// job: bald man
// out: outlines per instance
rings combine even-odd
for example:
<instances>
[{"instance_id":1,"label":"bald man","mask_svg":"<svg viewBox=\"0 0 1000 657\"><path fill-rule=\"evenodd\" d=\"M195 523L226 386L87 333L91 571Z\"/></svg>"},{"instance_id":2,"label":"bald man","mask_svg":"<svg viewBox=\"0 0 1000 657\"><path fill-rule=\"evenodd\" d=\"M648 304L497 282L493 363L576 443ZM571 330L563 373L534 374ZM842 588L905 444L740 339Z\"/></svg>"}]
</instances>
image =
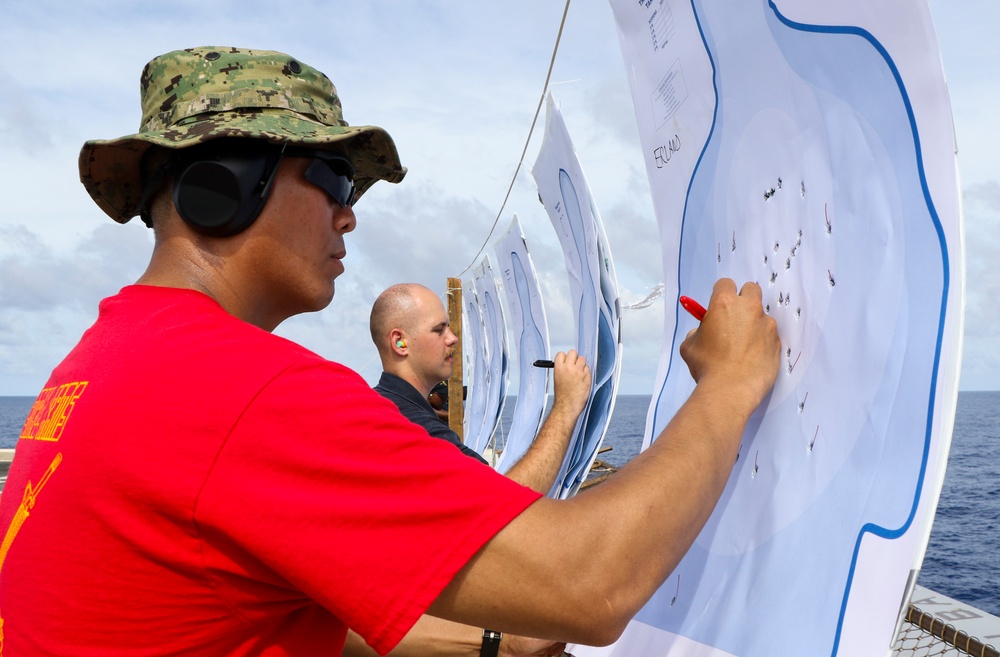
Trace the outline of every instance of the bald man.
<instances>
[{"instance_id":1,"label":"bald man","mask_svg":"<svg viewBox=\"0 0 1000 657\"><path fill-rule=\"evenodd\" d=\"M433 291L423 285L406 283L392 286L384 291L373 305L370 320L371 334L383 364L383 373L375 390L397 405L404 416L427 430L430 435L452 443L470 457L486 463L480 455L463 444L460 438L438 416L427 398L434 386L452 375L457 338L450 328L449 317L441 301ZM509 478L542 493L548 492L555 481L579 415L585 407L591 390L591 373L585 359L572 350L555 356L553 406L530 449L506 474Z\"/></svg>"},{"instance_id":2,"label":"bald man","mask_svg":"<svg viewBox=\"0 0 1000 657\"><path fill-rule=\"evenodd\" d=\"M406 418L427 430L428 434L451 443L468 456L488 465L482 456L468 447L437 413L428 400L431 390L442 381L451 377L458 338L451 330L449 317L439 297L427 287L417 284L397 284L385 290L374 303L370 319L370 330L384 369L375 390L394 403ZM552 487L564 457L578 417L585 407L591 390L591 374L585 358L571 351L555 356L553 407L530 449L507 473L508 478L544 494ZM482 629L423 616L388 657L416 657L430 654L451 657L477 653L481 643ZM548 657L562 654L564 643L505 634L499 644L498 657ZM377 654L354 632L348 632L344 653L346 657L373 657Z\"/></svg>"}]
</instances>

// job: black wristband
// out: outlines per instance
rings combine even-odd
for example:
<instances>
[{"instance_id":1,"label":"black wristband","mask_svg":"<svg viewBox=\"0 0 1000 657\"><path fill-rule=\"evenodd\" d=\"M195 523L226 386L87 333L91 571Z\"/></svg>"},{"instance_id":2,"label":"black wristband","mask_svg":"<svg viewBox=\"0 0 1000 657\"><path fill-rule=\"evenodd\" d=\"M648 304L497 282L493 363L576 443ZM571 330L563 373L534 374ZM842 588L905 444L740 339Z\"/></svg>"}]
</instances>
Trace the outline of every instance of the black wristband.
<instances>
[{"instance_id":1,"label":"black wristband","mask_svg":"<svg viewBox=\"0 0 1000 657\"><path fill-rule=\"evenodd\" d=\"M484 629L480 657L497 657L502 636L502 632Z\"/></svg>"}]
</instances>

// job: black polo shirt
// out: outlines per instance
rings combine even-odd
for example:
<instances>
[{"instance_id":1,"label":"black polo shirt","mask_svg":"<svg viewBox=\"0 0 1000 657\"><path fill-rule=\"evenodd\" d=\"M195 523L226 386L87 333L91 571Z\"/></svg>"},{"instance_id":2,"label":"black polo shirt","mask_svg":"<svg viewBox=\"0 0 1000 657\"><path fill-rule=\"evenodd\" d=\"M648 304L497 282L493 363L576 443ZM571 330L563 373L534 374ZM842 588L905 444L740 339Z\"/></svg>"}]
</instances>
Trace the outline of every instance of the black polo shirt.
<instances>
[{"instance_id":1,"label":"black polo shirt","mask_svg":"<svg viewBox=\"0 0 1000 657\"><path fill-rule=\"evenodd\" d=\"M468 456L477 460L486 465L490 465L482 456L464 444L459 437L444 421L439 418L430 403L409 382L391 373L383 372L378 383L374 388L379 394L393 402L404 416L412 422L424 428L431 436L450 442Z\"/></svg>"}]
</instances>

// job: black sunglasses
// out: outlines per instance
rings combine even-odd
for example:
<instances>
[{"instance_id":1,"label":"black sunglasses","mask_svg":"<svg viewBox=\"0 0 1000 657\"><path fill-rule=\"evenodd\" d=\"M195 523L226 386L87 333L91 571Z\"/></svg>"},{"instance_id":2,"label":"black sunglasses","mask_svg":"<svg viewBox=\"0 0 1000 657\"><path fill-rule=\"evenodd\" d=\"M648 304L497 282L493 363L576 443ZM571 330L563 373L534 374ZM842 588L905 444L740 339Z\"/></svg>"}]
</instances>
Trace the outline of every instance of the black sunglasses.
<instances>
[{"instance_id":1,"label":"black sunglasses","mask_svg":"<svg viewBox=\"0 0 1000 657\"><path fill-rule=\"evenodd\" d=\"M355 170L349 158L343 155L333 152L313 149L295 148L286 148L283 155L294 157L310 157L314 160L305 170L304 177L311 183L323 190L343 208L352 206L355 200L355 189L354 180Z\"/></svg>"}]
</instances>

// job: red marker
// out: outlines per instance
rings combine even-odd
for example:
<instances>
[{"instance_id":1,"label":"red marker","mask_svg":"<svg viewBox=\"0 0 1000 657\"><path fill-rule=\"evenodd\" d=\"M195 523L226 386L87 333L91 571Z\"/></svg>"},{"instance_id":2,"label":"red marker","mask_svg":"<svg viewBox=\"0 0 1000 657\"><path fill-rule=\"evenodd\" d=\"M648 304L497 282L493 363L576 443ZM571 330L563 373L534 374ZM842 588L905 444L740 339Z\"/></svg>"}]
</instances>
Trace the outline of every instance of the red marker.
<instances>
[{"instance_id":1,"label":"red marker","mask_svg":"<svg viewBox=\"0 0 1000 657\"><path fill-rule=\"evenodd\" d=\"M689 297L682 295L679 298L679 302L681 306L699 321L702 321L707 310L697 302Z\"/></svg>"}]
</instances>

